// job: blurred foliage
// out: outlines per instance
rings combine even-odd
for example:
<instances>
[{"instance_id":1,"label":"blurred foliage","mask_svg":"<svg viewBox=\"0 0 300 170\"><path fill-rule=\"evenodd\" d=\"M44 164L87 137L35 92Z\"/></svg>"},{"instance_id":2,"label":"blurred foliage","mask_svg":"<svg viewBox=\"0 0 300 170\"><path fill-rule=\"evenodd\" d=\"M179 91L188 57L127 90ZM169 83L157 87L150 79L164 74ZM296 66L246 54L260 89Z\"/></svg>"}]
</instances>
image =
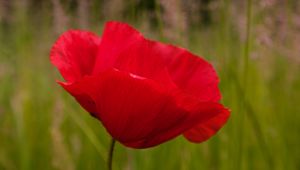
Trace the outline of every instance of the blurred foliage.
<instances>
[{"instance_id":1,"label":"blurred foliage","mask_svg":"<svg viewBox=\"0 0 300 170\"><path fill-rule=\"evenodd\" d=\"M132 150L117 144L114 161L116 169L132 170L177 169L183 170L196 169L219 169L223 170L242 169L300 169L300 149L299 145L300 135L300 71L300 59L299 55L300 43L300 1L293 0L146 0L46 0L0 0L0 169L8 170L59 169L67 170L78 169L105 169L107 152L110 138L99 122L90 116L65 92L54 81L60 76L49 63L49 50L59 34L71 28L88 29L101 34L104 22L108 20L118 20L130 23L141 30L147 37L182 46L211 61L217 69L221 80L220 87L223 94L222 102L232 110L232 115L227 125L215 136L210 140L201 144L193 144L180 137L154 148L143 150Z\"/></svg>"}]
</instances>

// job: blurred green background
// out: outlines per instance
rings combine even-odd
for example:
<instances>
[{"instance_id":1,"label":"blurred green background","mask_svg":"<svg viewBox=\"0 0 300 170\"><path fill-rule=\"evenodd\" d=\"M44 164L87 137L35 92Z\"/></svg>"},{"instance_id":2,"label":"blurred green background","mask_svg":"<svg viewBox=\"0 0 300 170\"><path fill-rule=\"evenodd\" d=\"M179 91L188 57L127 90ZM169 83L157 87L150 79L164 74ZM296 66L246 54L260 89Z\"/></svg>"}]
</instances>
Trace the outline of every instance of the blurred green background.
<instances>
[{"instance_id":1,"label":"blurred green background","mask_svg":"<svg viewBox=\"0 0 300 170\"><path fill-rule=\"evenodd\" d=\"M292 0L122 0L0 0L0 170L71 170L76 169L93 170L106 168L106 159L110 138L100 123L84 111L71 96L55 83L55 79L60 79L58 72L49 62L49 49L61 33L71 28L92 30L100 35L106 20L118 20L127 22L139 29L146 37L182 46L212 62L217 70L221 80L220 86L223 96L222 102L232 110L230 119L224 128L215 136L208 141L200 144L193 144L180 137L156 147L144 150L135 150L126 148L118 144L115 149L114 168L121 170L237 170L268 170L300 170L300 35L300 1Z\"/></svg>"}]
</instances>

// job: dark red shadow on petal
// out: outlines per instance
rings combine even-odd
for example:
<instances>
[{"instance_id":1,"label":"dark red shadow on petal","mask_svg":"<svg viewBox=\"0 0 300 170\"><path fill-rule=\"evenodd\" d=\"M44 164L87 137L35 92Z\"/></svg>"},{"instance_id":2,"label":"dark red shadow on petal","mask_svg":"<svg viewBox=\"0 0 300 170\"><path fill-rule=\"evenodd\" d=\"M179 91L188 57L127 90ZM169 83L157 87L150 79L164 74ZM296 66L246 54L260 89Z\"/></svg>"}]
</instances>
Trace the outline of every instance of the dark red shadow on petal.
<instances>
[{"instance_id":1,"label":"dark red shadow on petal","mask_svg":"<svg viewBox=\"0 0 300 170\"><path fill-rule=\"evenodd\" d=\"M184 133L184 137L190 141L193 142L198 143L203 142L207 140L214 135L224 126L228 119L230 115L230 111L228 109L224 108L222 109L220 109L220 113L214 117L204 122L200 123L191 129L185 132Z\"/></svg>"},{"instance_id":2,"label":"dark red shadow on petal","mask_svg":"<svg viewBox=\"0 0 300 170\"><path fill-rule=\"evenodd\" d=\"M215 117L222 113L222 105L218 105L217 103L211 103L207 102L209 103L199 103L197 109L197 113L189 113L190 115L186 119L182 119L178 120L178 124L174 124L164 131L160 130L154 135L153 135L149 138L144 139L137 142L125 143L125 145L130 147L137 148L146 148L155 146L164 142L172 139L176 137L180 134L181 134L188 129L191 125L195 125L197 121L199 125L207 121L211 117Z\"/></svg>"},{"instance_id":3,"label":"dark red shadow on petal","mask_svg":"<svg viewBox=\"0 0 300 170\"><path fill-rule=\"evenodd\" d=\"M97 112L96 105L94 101L91 96L91 93L94 93L93 88L90 88L96 83L93 81L91 81L90 77L85 77L77 82L71 83L58 82L64 89L72 95L83 108L93 116L95 117Z\"/></svg>"}]
</instances>

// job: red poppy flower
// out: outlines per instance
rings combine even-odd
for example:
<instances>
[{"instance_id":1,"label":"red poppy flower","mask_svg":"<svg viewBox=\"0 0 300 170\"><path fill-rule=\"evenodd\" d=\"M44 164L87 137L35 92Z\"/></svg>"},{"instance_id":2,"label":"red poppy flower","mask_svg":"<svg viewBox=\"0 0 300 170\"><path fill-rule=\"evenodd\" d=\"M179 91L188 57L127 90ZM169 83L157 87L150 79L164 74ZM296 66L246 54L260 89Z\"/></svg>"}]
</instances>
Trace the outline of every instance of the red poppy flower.
<instances>
[{"instance_id":1,"label":"red poppy flower","mask_svg":"<svg viewBox=\"0 0 300 170\"><path fill-rule=\"evenodd\" d=\"M105 26L102 38L88 31L72 30L68 31L61 35L52 48L50 56L52 62L58 69L66 81L58 83L75 98L84 108L101 122L112 137L128 147L139 148L145 148L155 146L174 138L182 134L190 141L199 143L206 140L216 133L225 123L229 116L229 111L219 103L220 97L218 86L218 78L214 69L208 62L184 49L154 41L144 38L142 34L125 23L115 22L108 22Z\"/></svg>"}]
</instances>

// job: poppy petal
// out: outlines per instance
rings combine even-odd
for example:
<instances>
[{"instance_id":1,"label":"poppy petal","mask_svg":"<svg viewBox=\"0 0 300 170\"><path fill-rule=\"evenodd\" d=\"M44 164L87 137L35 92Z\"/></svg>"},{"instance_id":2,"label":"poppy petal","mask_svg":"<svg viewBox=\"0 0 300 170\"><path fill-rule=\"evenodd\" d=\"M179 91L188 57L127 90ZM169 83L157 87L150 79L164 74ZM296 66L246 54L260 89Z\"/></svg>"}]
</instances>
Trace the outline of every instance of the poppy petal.
<instances>
[{"instance_id":1,"label":"poppy petal","mask_svg":"<svg viewBox=\"0 0 300 170\"><path fill-rule=\"evenodd\" d=\"M135 148L145 148L157 145L173 138L202 122L204 122L219 114L222 105L214 102L199 102L193 99L186 97L179 92L177 93L149 79L118 71L115 69L101 73L98 77L94 76L94 81L98 81L98 84L94 87L98 88L91 94L97 107L97 117L101 120L109 133L116 139L127 146Z\"/></svg>"},{"instance_id":2,"label":"poppy petal","mask_svg":"<svg viewBox=\"0 0 300 170\"><path fill-rule=\"evenodd\" d=\"M230 115L230 111L229 110L224 108L221 111L218 115L205 122L201 123L200 123L195 127L185 132L184 135L185 138L192 142L199 143L207 140L219 131L224 125L227 121Z\"/></svg>"},{"instance_id":3,"label":"poppy petal","mask_svg":"<svg viewBox=\"0 0 300 170\"><path fill-rule=\"evenodd\" d=\"M143 38L141 34L137 31L131 27L124 23L110 21L112 22L106 22L104 30L102 36L102 42L100 46L99 45L99 50L97 56L96 63L94 69L94 73L96 74L104 71L113 67L118 57L122 52L133 44L137 42L140 42Z\"/></svg>"},{"instance_id":4,"label":"poppy petal","mask_svg":"<svg viewBox=\"0 0 300 170\"><path fill-rule=\"evenodd\" d=\"M84 109L94 116L95 113L97 112L95 103L93 99L91 98L90 94L93 93L93 89L95 89L96 88L92 88L95 84L94 79L93 79L89 76L85 76L84 78L78 81L71 83L67 82L58 82L65 90L71 94Z\"/></svg>"},{"instance_id":5,"label":"poppy petal","mask_svg":"<svg viewBox=\"0 0 300 170\"><path fill-rule=\"evenodd\" d=\"M222 105L217 103L209 102L201 102L197 104L196 108L193 108L194 112L189 112L189 116L185 119L181 119L179 123L175 126L171 126L167 129L157 129L159 133L149 136L149 137L139 141L135 142L125 143L125 145L130 147L137 148L146 148L154 146L169 140L177 136L187 129L190 125L195 123L197 120L199 125L203 123L203 122L207 122L209 119L213 119L214 117L218 117L219 114L222 114L223 109L224 109Z\"/></svg>"},{"instance_id":6,"label":"poppy petal","mask_svg":"<svg viewBox=\"0 0 300 170\"><path fill-rule=\"evenodd\" d=\"M169 118L169 122L163 122L166 123L173 123L176 119L185 117L186 114L175 109L173 109L174 113L166 113L162 112L164 107L169 103L172 98L166 90L157 83L151 80L131 74L118 71L114 69L114 70L107 71L100 76L99 77L98 91L93 95L97 106L97 113L109 133L116 139L122 143L139 140L147 137L155 127L153 124L158 114ZM161 123L156 125L162 126Z\"/></svg>"},{"instance_id":7,"label":"poppy petal","mask_svg":"<svg viewBox=\"0 0 300 170\"><path fill-rule=\"evenodd\" d=\"M211 64L199 57L182 48L177 47L146 39L142 34L127 24L119 22L108 22L105 27L102 37L102 42L100 46L95 68L94 72L98 73L112 67L117 68L122 71L125 71L133 73L137 75L153 79L161 83L169 85L176 85L185 92L198 97L201 101L211 101L218 102L221 97L218 85L219 80L215 71Z\"/></svg>"},{"instance_id":8,"label":"poppy petal","mask_svg":"<svg viewBox=\"0 0 300 170\"><path fill-rule=\"evenodd\" d=\"M171 79L177 86L179 88L185 92L191 95L198 97L199 100L206 101L210 101L217 102L221 99L221 95L218 87L219 79L212 65L200 57L195 55L183 48L177 47L172 45L164 44L159 42L155 42L155 48L152 48L153 51L156 51L156 55L163 59L163 61ZM148 57L151 58L151 56Z\"/></svg>"},{"instance_id":9,"label":"poppy petal","mask_svg":"<svg viewBox=\"0 0 300 170\"><path fill-rule=\"evenodd\" d=\"M174 87L175 84L173 83L165 66L164 55L163 57L160 51L161 49L157 47L157 42L145 39L139 32L127 24L119 22L107 22L102 37L102 41L100 46L96 63L94 73L98 73L110 68L116 68L121 71L134 74L142 77L146 77L153 80L171 87Z\"/></svg>"},{"instance_id":10,"label":"poppy petal","mask_svg":"<svg viewBox=\"0 0 300 170\"><path fill-rule=\"evenodd\" d=\"M121 53L113 66L121 71L135 74L155 81L164 85L172 87L177 86L173 82L165 65L165 61L159 48L157 48L158 44L157 42L151 41L146 39L142 39L142 40L138 42L133 44Z\"/></svg>"},{"instance_id":11,"label":"poppy petal","mask_svg":"<svg viewBox=\"0 0 300 170\"><path fill-rule=\"evenodd\" d=\"M61 35L58 39L53 46L51 50L50 57L51 62L56 66L65 80L69 82L73 82L80 79L85 75L89 75L92 71L94 66L96 56L100 42L100 38L92 32L76 30L70 30Z\"/></svg>"}]
</instances>

